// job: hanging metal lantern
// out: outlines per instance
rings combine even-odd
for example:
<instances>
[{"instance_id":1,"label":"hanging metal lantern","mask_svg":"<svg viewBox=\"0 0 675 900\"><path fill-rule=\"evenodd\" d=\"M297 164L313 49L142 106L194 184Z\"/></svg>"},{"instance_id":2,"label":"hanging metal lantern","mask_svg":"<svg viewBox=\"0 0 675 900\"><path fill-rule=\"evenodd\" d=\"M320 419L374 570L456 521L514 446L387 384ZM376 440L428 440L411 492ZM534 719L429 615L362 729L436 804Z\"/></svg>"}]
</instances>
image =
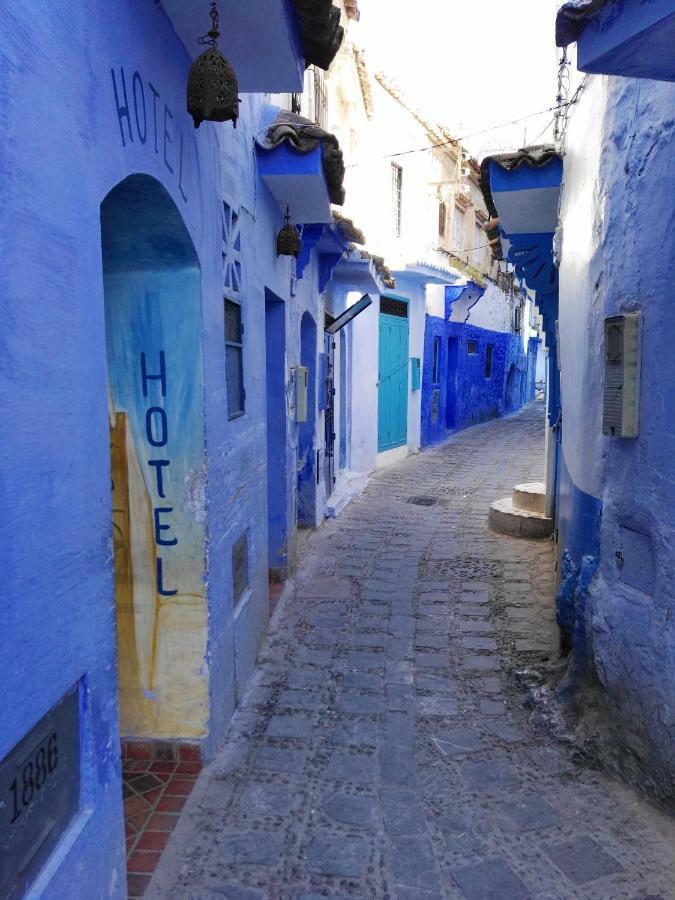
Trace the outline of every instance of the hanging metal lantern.
<instances>
[{"instance_id":1,"label":"hanging metal lantern","mask_svg":"<svg viewBox=\"0 0 675 900\"><path fill-rule=\"evenodd\" d=\"M290 223L289 209L287 208L284 221L284 225L277 235L276 247L277 251L277 257L281 255L298 257L302 245L300 233L298 229L294 224Z\"/></svg>"},{"instance_id":2,"label":"hanging metal lantern","mask_svg":"<svg viewBox=\"0 0 675 900\"><path fill-rule=\"evenodd\" d=\"M198 39L200 44L210 44L209 48L194 61L189 72L187 90L187 108L194 121L195 128L199 127L202 121L211 121L222 122L232 120L235 129L239 111L238 85L235 73L231 65L217 48L217 39L219 35L219 16L216 3L212 2L210 12L212 27L208 33Z\"/></svg>"}]
</instances>

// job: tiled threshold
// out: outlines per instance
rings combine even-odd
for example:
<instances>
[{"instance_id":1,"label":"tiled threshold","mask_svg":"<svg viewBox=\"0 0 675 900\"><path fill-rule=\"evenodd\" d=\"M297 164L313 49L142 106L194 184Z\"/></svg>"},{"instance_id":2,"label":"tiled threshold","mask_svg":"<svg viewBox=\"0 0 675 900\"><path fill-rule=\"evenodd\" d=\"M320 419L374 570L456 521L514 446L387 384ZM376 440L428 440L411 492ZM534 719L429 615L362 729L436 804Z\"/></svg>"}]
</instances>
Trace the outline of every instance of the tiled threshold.
<instances>
[{"instance_id":1,"label":"tiled threshold","mask_svg":"<svg viewBox=\"0 0 675 900\"><path fill-rule=\"evenodd\" d=\"M181 810L195 784L201 768L199 747L194 745L125 741L123 745L123 788L125 820L128 896L130 900L143 897L163 851L176 824Z\"/></svg>"}]
</instances>

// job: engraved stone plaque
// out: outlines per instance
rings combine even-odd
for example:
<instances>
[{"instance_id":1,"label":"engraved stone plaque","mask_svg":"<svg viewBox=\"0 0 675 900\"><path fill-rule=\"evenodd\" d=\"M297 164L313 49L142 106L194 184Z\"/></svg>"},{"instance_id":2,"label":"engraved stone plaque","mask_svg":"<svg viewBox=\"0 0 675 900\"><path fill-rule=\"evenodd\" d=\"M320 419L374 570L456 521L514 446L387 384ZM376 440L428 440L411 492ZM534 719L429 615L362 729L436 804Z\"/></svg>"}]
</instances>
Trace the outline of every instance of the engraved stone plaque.
<instances>
[{"instance_id":1,"label":"engraved stone plaque","mask_svg":"<svg viewBox=\"0 0 675 900\"><path fill-rule=\"evenodd\" d=\"M14 900L23 896L75 816L79 807L80 765L79 691L75 688L60 701L10 752L0 763L0 896L5 900Z\"/></svg>"}]
</instances>

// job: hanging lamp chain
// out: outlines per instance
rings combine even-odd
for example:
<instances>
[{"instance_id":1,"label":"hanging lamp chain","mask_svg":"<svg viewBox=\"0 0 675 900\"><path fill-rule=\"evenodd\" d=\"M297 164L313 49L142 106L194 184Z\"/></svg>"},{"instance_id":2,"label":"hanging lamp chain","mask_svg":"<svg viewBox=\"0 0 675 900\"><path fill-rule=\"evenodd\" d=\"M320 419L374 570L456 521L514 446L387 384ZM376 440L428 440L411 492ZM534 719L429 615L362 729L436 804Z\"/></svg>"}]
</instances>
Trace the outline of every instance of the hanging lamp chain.
<instances>
[{"instance_id":1,"label":"hanging lamp chain","mask_svg":"<svg viewBox=\"0 0 675 900\"><path fill-rule=\"evenodd\" d=\"M211 2L210 16L212 21L212 26L210 30L207 34L200 36L197 40L199 44L206 45L217 46L217 39L220 35L219 28L219 14L216 2Z\"/></svg>"}]
</instances>

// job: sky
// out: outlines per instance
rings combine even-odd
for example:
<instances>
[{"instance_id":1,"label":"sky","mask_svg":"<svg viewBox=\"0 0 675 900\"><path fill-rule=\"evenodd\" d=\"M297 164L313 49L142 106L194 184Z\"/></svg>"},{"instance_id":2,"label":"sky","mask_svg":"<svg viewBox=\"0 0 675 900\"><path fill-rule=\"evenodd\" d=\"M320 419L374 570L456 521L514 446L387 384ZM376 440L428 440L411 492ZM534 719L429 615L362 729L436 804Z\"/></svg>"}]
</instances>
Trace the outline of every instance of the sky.
<instances>
[{"instance_id":1,"label":"sky","mask_svg":"<svg viewBox=\"0 0 675 900\"><path fill-rule=\"evenodd\" d=\"M516 149L527 143L543 142L552 135L553 111L529 117L531 113L547 110L556 103L558 51L554 41L554 26L558 0L381 0L360 0L361 19L359 29L369 65L376 71L383 71L396 80L407 98L430 117L442 123L458 136L473 155L479 159L488 152ZM473 134L525 116L529 119L480 134Z\"/></svg>"}]
</instances>

